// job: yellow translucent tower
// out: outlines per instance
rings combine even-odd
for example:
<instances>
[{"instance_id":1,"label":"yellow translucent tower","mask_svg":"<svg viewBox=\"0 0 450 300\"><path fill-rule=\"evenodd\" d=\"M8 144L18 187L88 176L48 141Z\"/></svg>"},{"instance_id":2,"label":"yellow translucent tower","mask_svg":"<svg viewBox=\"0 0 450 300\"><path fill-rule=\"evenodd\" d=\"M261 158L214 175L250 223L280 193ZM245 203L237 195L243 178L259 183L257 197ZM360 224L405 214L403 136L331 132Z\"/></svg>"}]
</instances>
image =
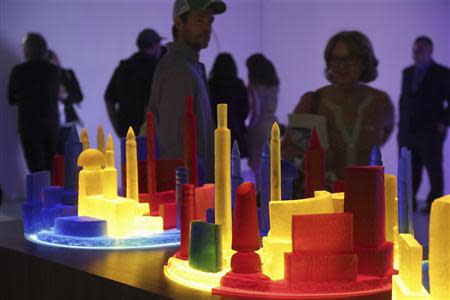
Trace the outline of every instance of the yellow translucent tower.
<instances>
[{"instance_id":1,"label":"yellow translucent tower","mask_svg":"<svg viewBox=\"0 0 450 300\"><path fill-rule=\"evenodd\" d=\"M271 133L270 147L271 167L270 171L271 185L271 201L276 201L281 200L281 157L280 134L280 130L278 124L274 122Z\"/></svg>"},{"instance_id":2,"label":"yellow translucent tower","mask_svg":"<svg viewBox=\"0 0 450 300\"><path fill-rule=\"evenodd\" d=\"M130 125L126 138L126 196L128 199L132 199L137 202L139 201L138 180L138 172L137 151L137 147L135 135L133 130Z\"/></svg>"},{"instance_id":3,"label":"yellow translucent tower","mask_svg":"<svg viewBox=\"0 0 450 300\"><path fill-rule=\"evenodd\" d=\"M90 144L88 135L87 130L86 128L82 128L82 130L80 136L80 141L82 144L82 150L84 151L90 148Z\"/></svg>"},{"instance_id":4,"label":"yellow translucent tower","mask_svg":"<svg viewBox=\"0 0 450 300\"><path fill-rule=\"evenodd\" d=\"M398 248L398 210L397 203L398 203L396 199L398 195L397 190L397 176L390 174L385 174L385 224L386 240L394 243L394 269L398 270L399 261Z\"/></svg>"},{"instance_id":5,"label":"yellow translucent tower","mask_svg":"<svg viewBox=\"0 0 450 300\"><path fill-rule=\"evenodd\" d=\"M395 235L394 227L398 225L398 216L395 215L395 197L397 197L397 179L395 175L385 174L385 213L386 235L386 240L393 242L394 240L394 233Z\"/></svg>"},{"instance_id":6,"label":"yellow translucent tower","mask_svg":"<svg viewBox=\"0 0 450 300\"><path fill-rule=\"evenodd\" d=\"M217 128L214 133L214 146L215 168L215 223L221 226L221 233L222 247L224 254L223 256L226 260L227 255L226 252L231 252L232 219L231 214L231 147L231 138L230 131L227 127L227 104L218 104L217 109Z\"/></svg>"},{"instance_id":7,"label":"yellow translucent tower","mask_svg":"<svg viewBox=\"0 0 450 300\"><path fill-rule=\"evenodd\" d=\"M432 204L430 219L429 240L429 273L431 298L432 300L439 299L450 299L450 195L445 196L437 199Z\"/></svg>"},{"instance_id":8,"label":"yellow translucent tower","mask_svg":"<svg viewBox=\"0 0 450 300\"><path fill-rule=\"evenodd\" d=\"M394 275L392 278L392 299L398 300L415 299L429 299L429 294L423 286L422 283L422 259L423 251L422 247L414 238L411 234L399 234L399 275Z\"/></svg>"},{"instance_id":9,"label":"yellow translucent tower","mask_svg":"<svg viewBox=\"0 0 450 300\"><path fill-rule=\"evenodd\" d=\"M284 279L284 252L292 252L292 215L312 214L335 213L339 213L343 212L343 197L342 193L336 194L331 194L326 191L314 191L314 198L309 198L298 200L271 201L269 205L270 225L270 229L267 237L263 237L263 241L262 258L264 263L263 268L264 273L271 277L272 280Z\"/></svg>"},{"instance_id":10,"label":"yellow translucent tower","mask_svg":"<svg viewBox=\"0 0 450 300\"><path fill-rule=\"evenodd\" d=\"M105 153L105 167L102 174L103 175L102 179L103 189L104 195L106 199L116 199L118 195L117 196L117 191L118 187L117 180L118 174L115 168L114 147L111 135L109 133L107 140L106 148Z\"/></svg>"},{"instance_id":11,"label":"yellow translucent tower","mask_svg":"<svg viewBox=\"0 0 450 300\"><path fill-rule=\"evenodd\" d=\"M105 137L104 130L102 126L103 125L99 125L97 131L97 149L102 152L105 152L105 141L104 143Z\"/></svg>"}]
</instances>

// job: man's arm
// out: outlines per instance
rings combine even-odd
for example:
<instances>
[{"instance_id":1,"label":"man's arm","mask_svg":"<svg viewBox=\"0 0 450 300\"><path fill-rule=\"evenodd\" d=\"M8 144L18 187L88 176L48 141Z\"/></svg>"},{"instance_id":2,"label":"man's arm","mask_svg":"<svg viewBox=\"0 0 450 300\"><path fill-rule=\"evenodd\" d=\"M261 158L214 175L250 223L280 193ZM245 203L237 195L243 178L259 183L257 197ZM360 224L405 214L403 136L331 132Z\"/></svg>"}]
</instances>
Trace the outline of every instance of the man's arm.
<instances>
[{"instance_id":1,"label":"man's arm","mask_svg":"<svg viewBox=\"0 0 450 300\"><path fill-rule=\"evenodd\" d=\"M450 127L450 69L446 68L446 74L444 86L445 88L445 101L447 102L446 111L446 126Z\"/></svg>"},{"instance_id":2,"label":"man's arm","mask_svg":"<svg viewBox=\"0 0 450 300\"><path fill-rule=\"evenodd\" d=\"M72 69L68 69L64 70L63 68L62 73L62 81L65 87L68 94L68 97L63 101L66 103L79 103L83 100L83 96L79 83L75 74Z\"/></svg>"},{"instance_id":3,"label":"man's arm","mask_svg":"<svg viewBox=\"0 0 450 300\"><path fill-rule=\"evenodd\" d=\"M23 99L24 95L23 89L21 88L20 83L19 71L18 71L17 67L14 67L11 72L8 84L8 102L10 105L14 105L19 103Z\"/></svg>"}]
</instances>

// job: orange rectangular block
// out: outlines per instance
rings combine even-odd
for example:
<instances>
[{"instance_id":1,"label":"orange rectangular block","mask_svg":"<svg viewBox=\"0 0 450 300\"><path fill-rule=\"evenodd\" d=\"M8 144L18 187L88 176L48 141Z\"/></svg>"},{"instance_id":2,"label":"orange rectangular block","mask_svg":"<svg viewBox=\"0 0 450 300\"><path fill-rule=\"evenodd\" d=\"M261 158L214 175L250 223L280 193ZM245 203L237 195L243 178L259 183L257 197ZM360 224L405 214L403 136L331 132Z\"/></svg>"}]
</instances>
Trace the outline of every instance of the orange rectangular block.
<instances>
[{"instance_id":1,"label":"orange rectangular block","mask_svg":"<svg viewBox=\"0 0 450 300\"><path fill-rule=\"evenodd\" d=\"M177 203L174 202L170 203L164 203L160 205L159 206L159 213L160 215L163 219L163 229L166 230L176 228L176 212L177 214L176 208L176 204Z\"/></svg>"},{"instance_id":2,"label":"orange rectangular block","mask_svg":"<svg viewBox=\"0 0 450 300\"><path fill-rule=\"evenodd\" d=\"M302 252L323 253L334 253L353 252L353 217L351 213L331 213L329 214L298 215L292 216L292 232L293 252L302 251Z\"/></svg>"},{"instance_id":3,"label":"orange rectangular block","mask_svg":"<svg viewBox=\"0 0 450 300\"><path fill-rule=\"evenodd\" d=\"M319 255L314 255L314 253L293 252L291 253L285 253L285 279L290 283L296 283L309 281L312 282L337 281L355 281L357 277L357 258L356 254L341 254Z\"/></svg>"},{"instance_id":4,"label":"orange rectangular block","mask_svg":"<svg viewBox=\"0 0 450 300\"><path fill-rule=\"evenodd\" d=\"M195 218L196 220L200 220L206 222L207 220L206 216L206 212L208 208L214 208L214 184L206 184L201 187L196 188L195 191L195 198L194 202L195 210Z\"/></svg>"}]
</instances>

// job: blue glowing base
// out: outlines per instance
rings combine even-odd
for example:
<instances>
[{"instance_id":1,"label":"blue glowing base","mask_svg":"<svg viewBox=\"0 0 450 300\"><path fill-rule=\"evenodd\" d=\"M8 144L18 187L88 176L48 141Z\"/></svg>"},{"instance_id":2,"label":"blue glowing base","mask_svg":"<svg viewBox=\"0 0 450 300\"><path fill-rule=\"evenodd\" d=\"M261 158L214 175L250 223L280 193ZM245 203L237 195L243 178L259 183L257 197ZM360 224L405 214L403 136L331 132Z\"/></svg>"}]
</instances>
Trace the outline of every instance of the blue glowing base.
<instances>
[{"instance_id":1,"label":"blue glowing base","mask_svg":"<svg viewBox=\"0 0 450 300\"><path fill-rule=\"evenodd\" d=\"M151 235L139 236L133 236L121 238L101 237L79 237L55 234L53 230L42 230L35 234L25 234L25 238L32 242L47 246L69 248L103 250L115 249L116 250L141 249L147 249L179 246L180 242L180 231L176 229L168 230L161 233L156 233Z\"/></svg>"}]
</instances>

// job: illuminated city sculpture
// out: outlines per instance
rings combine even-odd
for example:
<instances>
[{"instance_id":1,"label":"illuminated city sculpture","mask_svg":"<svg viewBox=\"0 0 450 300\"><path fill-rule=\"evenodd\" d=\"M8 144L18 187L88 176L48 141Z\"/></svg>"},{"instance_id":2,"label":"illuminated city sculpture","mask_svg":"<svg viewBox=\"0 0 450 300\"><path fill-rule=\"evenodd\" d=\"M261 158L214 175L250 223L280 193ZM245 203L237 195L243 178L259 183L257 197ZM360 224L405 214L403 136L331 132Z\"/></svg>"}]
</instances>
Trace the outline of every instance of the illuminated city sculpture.
<instances>
[{"instance_id":1,"label":"illuminated city sculpture","mask_svg":"<svg viewBox=\"0 0 450 300\"><path fill-rule=\"evenodd\" d=\"M88 148L79 154L77 167L70 164L69 157L75 157L76 153L73 148L81 150L81 144L70 136L66 148L66 157L72 170L66 170L69 180L65 183L69 187L50 186L48 172L28 175L29 199L23 208L26 237L34 242L64 247L99 248L148 248L179 245L179 231L175 229L165 230L170 217L175 216L176 210L169 214L169 208L163 207L162 216L150 214L149 202L139 203L136 141L131 126L127 135L126 147L127 169L127 197L118 196L118 175L114 159L114 147L111 135L108 135L106 147L102 146L104 136L101 125L98 130L98 149ZM76 200L64 204L63 200L72 198L63 195L73 195L69 186L77 186ZM87 130L83 130L80 140L86 148L89 144ZM75 178L79 178L76 185L70 182ZM174 224L171 228L175 228L175 218L172 219ZM44 191L41 198L40 190ZM77 137L75 129L73 136ZM78 172L78 166L83 169Z\"/></svg>"},{"instance_id":2,"label":"illuminated city sculpture","mask_svg":"<svg viewBox=\"0 0 450 300\"><path fill-rule=\"evenodd\" d=\"M395 223L392 212L389 221L385 223L385 205L392 207L395 200L395 191L390 190L385 193L384 168L380 166L364 167L352 167L347 169L346 194L315 190L311 198L291 200L282 200L281 182L282 178L279 142L280 136L277 124L273 125L270 149L270 200L268 204L268 224L263 227L269 229L267 236L263 237L261 247L257 207L255 199L256 193L251 183L243 183L236 190L232 233L229 228L230 217L225 214L232 207L229 187L230 165L238 169L230 160L230 152L235 157L236 149L230 149L229 131L226 127L226 106L218 105L218 127L215 134L215 196L215 224L209 224L202 221L191 221L189 247L193 251L182 257L171 257L163 271L169 279L192 288L208 291L220 295L252 297L277 298L317 297L321 299L367 295L381 295L383 300L390 295L393 258L393 239ZM320 149L312 139L311 152L316 151L319 160ZM385 236L386 227L392 227L388 241ZM210 261L206 266L201 263L201 256ZM269 158L268 148L262 152ZM389 188L393 184L389 178ZM263 210L259 218L264 218Z\"/></svg>"}]
</instances>

